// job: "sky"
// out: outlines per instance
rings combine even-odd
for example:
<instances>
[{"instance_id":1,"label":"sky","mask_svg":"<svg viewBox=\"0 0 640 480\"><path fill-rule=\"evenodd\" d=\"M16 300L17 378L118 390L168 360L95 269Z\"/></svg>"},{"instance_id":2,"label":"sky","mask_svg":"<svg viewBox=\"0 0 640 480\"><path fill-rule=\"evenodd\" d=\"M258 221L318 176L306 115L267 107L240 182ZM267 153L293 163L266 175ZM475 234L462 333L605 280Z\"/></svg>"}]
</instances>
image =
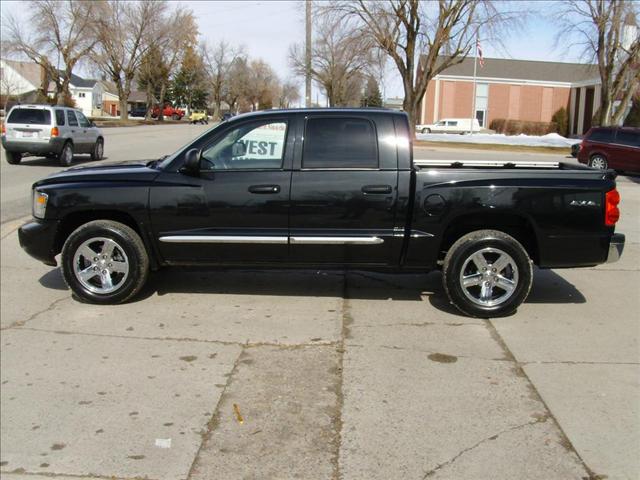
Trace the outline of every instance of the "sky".
<instances>
[{"instance_id":1,"label":"sky","mask_svg":"<svg viewBox=\"0 0 640 480\"><path fill-rule=\"evenodd\" d=\"M288 62L288 53L290 44L304 42L304 2L295 0L260 0L212 1L172 1L192 8L198 22L201 40L213 43L223 39L235 45L243 45L247 53L254 58L261 58L271 65L282 80L294 77ZM548 14L553 11L553 4L546 1L531 1L518 4L527 5L533 14L524 28L505 39L506 52L497 46L484 42L482 46L485 59L493 57L570 62L579 61L580 52L569 49L564 46L554 47L556 28ZM403 97L402 84L394 66L389 62L385 83L385 97ZM1 0L0 5L0 16L4 19L8 12L24 19L29 14L24 2ZM314 102L317 98L322 102L323 95L314 84L313 95ZM301 96L304 96L302 79L298 79L300 86ZM90 72L81 70L77 74L90 76Z\"/></svg>"}]
</instances>

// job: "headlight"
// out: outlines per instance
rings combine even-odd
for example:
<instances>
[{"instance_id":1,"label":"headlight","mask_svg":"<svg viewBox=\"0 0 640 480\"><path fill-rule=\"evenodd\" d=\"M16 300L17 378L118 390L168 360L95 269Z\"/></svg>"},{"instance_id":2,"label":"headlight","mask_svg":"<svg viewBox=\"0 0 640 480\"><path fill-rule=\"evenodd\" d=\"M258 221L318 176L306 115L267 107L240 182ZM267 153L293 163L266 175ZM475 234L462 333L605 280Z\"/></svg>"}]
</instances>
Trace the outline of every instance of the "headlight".
<instances>
[{"instance_id":1,"label":"headlight","mask_svg":"<svg viewBox=\"0 0 640 480\"><path fill-rule=\"evenodd\" d=\"M46 209L48 198L48 194L35 190L34 190L33 194L33 198L32 213L35 218L43 219L45 216Z\"/></svg>"}]
</instances>

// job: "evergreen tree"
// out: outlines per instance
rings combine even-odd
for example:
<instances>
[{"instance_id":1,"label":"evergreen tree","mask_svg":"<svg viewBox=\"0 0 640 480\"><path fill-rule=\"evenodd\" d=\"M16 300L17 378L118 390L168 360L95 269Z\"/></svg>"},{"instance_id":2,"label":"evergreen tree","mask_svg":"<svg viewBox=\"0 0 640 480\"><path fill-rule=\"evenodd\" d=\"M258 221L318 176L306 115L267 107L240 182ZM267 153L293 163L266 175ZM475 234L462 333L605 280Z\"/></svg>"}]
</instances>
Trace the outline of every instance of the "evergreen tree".
<instances>
[{"instance_id":1,"label":"evergreen tree","mask_svg":"<svg viewBox=\"0 0 640 480\"><path fill-rule=\"evenodd\" d=\"M383 107L383 101L378 84L376 80L372 75L367 78L367 82L364 94L362 100L362 106L369 107Z\"/></svg>"},{"instance_id":2,"label":"evergreen tree","mask_svg":"<svg viewBox=\"0 0 640 480\"><path fill-rule=\"evenodd\" d=\"M640 127L640 92L633 100L631 109L628 114L624 122L624 126L636 127Z\"/></svg>"}]
</instances>

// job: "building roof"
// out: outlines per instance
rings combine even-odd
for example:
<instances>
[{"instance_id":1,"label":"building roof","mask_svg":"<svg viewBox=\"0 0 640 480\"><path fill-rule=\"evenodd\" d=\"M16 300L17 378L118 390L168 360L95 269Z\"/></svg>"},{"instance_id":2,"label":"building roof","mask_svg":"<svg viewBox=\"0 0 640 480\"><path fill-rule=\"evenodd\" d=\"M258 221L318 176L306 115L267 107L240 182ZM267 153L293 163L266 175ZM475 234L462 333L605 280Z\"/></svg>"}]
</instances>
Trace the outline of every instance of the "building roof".
<instances>
[{"instance_id":1,"label":"building roof","mask_svg":"<svg viewBox=\"0 0 640 480\"><path fill-rule=\"evenodd\" d=\"M37 64L33 62L26 62L14 60L7 59L3 59L4 62L11 67L21 76L27 81L34 86L35 90L39 87L42 80L41 73L41 67Z\"/></svg>"},{"instance_id":2,"label":"building roof","mask_svg":"<svg viewBox=\"0 0 640 480\"><path fill-rule=\"evenodd\" d=\"M597 65L591 64L553 62L524 60L484 58L484 67L477 66L477 76L483 78L492 78L539 81L575 83L593 80L599 80L599 73ZM474 68L474 57L467 57L459 64L449 67L439 75L465 76L472 77Z\"/></svg>"},{"instance_id":3,"label":"building roof","mask_svg":"<svg viewBox=\"0 0 640 480\"><path fill-rule=\"evenodd\" d=\"M70 77L70 83L73 87L80 88L89 88L89 89L93 88L97 81L93 79L85 79L77 75L72 73ZM59 69L59 73L61 76L65 73Z\"/></svg>"}]
</instances>

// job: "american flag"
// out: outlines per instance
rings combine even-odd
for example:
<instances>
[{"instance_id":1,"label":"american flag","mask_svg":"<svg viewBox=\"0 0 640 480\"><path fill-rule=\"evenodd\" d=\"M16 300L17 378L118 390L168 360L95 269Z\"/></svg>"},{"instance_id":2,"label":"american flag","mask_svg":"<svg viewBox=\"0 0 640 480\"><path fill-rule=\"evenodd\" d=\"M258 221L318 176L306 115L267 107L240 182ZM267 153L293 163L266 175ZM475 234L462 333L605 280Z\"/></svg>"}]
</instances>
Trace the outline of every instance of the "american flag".
<instances>
[{"instance_id":1,"label":"american flag","mask_svg":"<svg viewBox=\"0 0 640 480\"><path fill-rule=\"evenodd\" d=\"M479 62L480 67L482 68L484 65L484 60L483 56L482 49L479 39L477 39L476 45L477 51L477 55Z\"/></svg>"}]
</instances>

